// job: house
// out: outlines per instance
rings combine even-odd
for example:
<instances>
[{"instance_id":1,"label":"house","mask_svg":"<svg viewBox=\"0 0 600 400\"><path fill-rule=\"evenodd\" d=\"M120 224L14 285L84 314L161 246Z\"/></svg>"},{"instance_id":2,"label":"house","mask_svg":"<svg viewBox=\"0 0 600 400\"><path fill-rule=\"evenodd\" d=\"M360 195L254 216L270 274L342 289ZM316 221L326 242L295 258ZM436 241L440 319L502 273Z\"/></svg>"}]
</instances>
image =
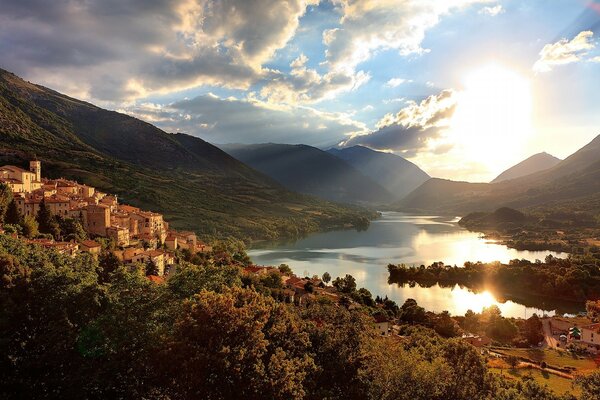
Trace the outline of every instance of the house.
<instances>
[{"instance_id":1,"label":"house","mask_svg":"<svg viewBox=\"0 0 600 400\"><path fill-rule=\"evenodd\" d=\"M133 263L133 258L137 255L144 252L145 250L141 248L140 248L128 247L130 248L126 248L123 250L117 250L113 251L113 254L121 261L125 263L129 264Z\"/></svg>"},{"instance_id":2,"label":"house","mask_svg":"<svg viewBox=\"0 0 600 400\"><path fill-rule=\"evenodd\" d=\"M74 242L56 242L51 239L33 239L26 242L37 245L41 246L46 249L52 249L56 251L61 254L72 256L76 255L79 249L79 245Z\"/></svg>"},{"instance_id":3,"label":"house","mask_svg":"<svg viewBox=\"0 0 600 400\"><path fill-rule=\"evenodd\" d=\"M580 327L580 342L588 346L588 349L592 352L597 352L600 348L600 323L596 323L585 326Z\"/></svg>"},{"instance_id":4,"label":"house","mask_svg":"<svg viewBox=\"0 0 600 400\"><path fill-rule=\"evenodd\" d=\"M491 339L486 336L472 335L466 335L462 337L462 340L476 347L480 348L482 347L491 345Z\"/></svg>"},{"instance_id":5,"label":"house","mask_svg":"<svg viewBox=\"0 0 600 400\"><path fill-rule=\"evenodd\" d=\"M88 233L100 236L106 236L106 230L110 225L110 210L109 206L98 204L99 205L91 204L86 207L86 215L87 229L86 229Z\"/></svg>"},{"instance_id":6,"label":"house","mask_svg":"<svg viewBox=\"0 0 600 400\"><path fill-rule=\"evenodd\" d=\"M162 244L165 240L167 235L166 234L165 224L162 215L157 213L146 211L138 211L130 214L130 217L138 222L139 226L139 232L140 238L148 239L149 238L156 238Z\"/></svg>"},{"instance_id":7,"label":"house","mask_svg":"<svg viewBox=\"0 0 600 400\"><path fill-rule=\"evenodd\" d=\"M52 214L68 217L70 208L70 202L68 198L64 196L56 194L46 197L34 193L28 194L19 194L14 197L19 212L24 216L36 216L41 206L42 200L43 200L47 208Z\"/></svg>"},{"instance_id":8,"label":"house","mask_svg":"<svg viewBox=\"0 0 600 400\"><path fill-rule=\"evenodd\" d=\"M14 193L30 193L42 187L41 176L41 162L34 160L30 162L30 167L29 171L12 165L7 165L0 167L0 182L7 184Z\"/></svg>"},{"instance_id":9,"label":"house","mask_svg":"<svg viewBox=\"0 0 600 400\"><path fill-rule=\"evenodd\" d=\"M387 336L389 333L391 326L391 324L389 320L386 315L380 314L375 314L373 317L377 331L382 336Z\"/></svg>"},{"instance_id":10,"label":"house","mask_svg":"<svg viewBox=\"0 0 600 400\"><path fill-rule=\"evenodd\" d=\"M110 226L106 228L106 233L107 237L113 239L118 246L124 247L129 246L130 242L130 235L129 228L118 226Z\"/></svg>"},{"instance_id":11,"label":"house","mask_svg":"<svg viewBox=\"0 0 600 400\"><path fill-rule=\"evenodd\" d=\"M170 254L160 250L148 250L139 253L133 256L131 262L134 263L139 263L146 264L152 262L157 268L159 276L163 276L165 271L165 267L169 266L174 264L174 257Z\"/></svg>"},{"instance_id":12,"label":"house","mask_svg":"<svg viewBox=\"0 0 600 400\"><path fill-rule=\"evenodd\" d=\"M164 242L168 249L173 251L177 249L187 249L194 253L196 252L196 248L197 238L195 232L183 231L179 231L169 230L167 234Z\"/></svg>"},{"instance_id":13,"label":"house","mask_svg":"<svg viewBox=\"0 0 600 400\"><path fill-rule=\"evenodd\" d=\"M81 251L89 253L93 255L95 255L99 254L101 250L101 246L98 242L91 240L85 240L80 243L80 247Z\"/></svg>"}]
</instances>

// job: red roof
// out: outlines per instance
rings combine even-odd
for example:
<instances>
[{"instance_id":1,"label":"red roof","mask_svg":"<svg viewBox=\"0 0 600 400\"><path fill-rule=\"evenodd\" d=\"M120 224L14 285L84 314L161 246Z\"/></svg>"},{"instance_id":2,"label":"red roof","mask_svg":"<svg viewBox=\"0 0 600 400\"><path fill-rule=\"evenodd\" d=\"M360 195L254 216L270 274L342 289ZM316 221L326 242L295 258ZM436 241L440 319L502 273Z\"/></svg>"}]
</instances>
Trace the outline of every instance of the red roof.
<instances>
[{"instance_id":1,"label":"red roof","mask_svg":"<svg viewBox=\"0 0 600 400\"><path fill-rule=\"evenodd\" d=\"M161 284L165 282L165 279L162 277L154 275L150 275L146 277L151 281L157 284Z\"/></svg>"},{"instance_id":2,"label":"red roof","mask_svg":"<svg viewBox=\"0 0 600 400\"><path fill-rule=\"evenodd\" d=\"M82 245L88 248L91 248L100 247L102 246L98 243L92 240L84 240L86 241L82 241L81 244Z\"/></svg>"}]
</instances>

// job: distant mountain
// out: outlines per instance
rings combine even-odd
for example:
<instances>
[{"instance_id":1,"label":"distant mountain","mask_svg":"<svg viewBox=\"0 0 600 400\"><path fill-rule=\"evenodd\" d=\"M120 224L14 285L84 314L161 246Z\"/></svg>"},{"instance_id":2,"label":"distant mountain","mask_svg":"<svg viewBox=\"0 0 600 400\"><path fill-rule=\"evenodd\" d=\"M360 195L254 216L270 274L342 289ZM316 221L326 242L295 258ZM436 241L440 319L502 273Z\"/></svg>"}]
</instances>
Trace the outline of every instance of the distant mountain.
<instances>
[{"instance_id":1,"label":"distant mountain","mask_svg":"<svg viewBox=\"0 0 600 400\"><path fill-rule=\"evenodd\" d=\"M518 178L539 172L556 166L561 160L547 153L543 152L534 155L508 169L495 178L491 183L495 183Z\"/></svg>"},{"instance_id":2,"label":"distant mountain","mask_svg":"<svg viewBox=\"0 0 600 400\"><path fill-rule=\"evenodd\" d=\"M225 237L232 236L245 239L273 239L302 235L313 231L364 224L365 218L371 218L373 213L356 207L346 207L288 191L268 177L245 165L214 146L198 138L183 134L169 134L145 122L117 112L105 110L38 85L27 82L4 70L0 70L0 163L22 164L35 155L43 162L44 176L72 178L118 195L124 202L163 213L174 228L193 229L205 237Z\"/></svg>"},{"instance_id":3,"label":"distant mountain","mask_svg":"<svg viewBox=\"0 0 600 400\"><path fill-rule=\"evenodd\" d=\"M407 195L430 178L428 174L423 171L417 166L409 161L399 156L393 154L376 151L359 145L351 147L338 149L338 148L329 149L328 152L347 162L391 192L396 200L400 199Z\"/></svg>"},{"instance_id":4,"label":"distant mountain","mask_svg":"<svg viewBox=\"0 0 600 400\"><path fill-rule=\"evenodd\" d=\"M322 150L306 145L296 145L267 143L248 145L233 144L219 146L227 153L246 164L272 178L287 188L298 192L314 195L334 201L350 203L369 203L374 204L389 203L392 199L392 195L380 185L344 161Z\"/></svg>"},{"instance_id":5,"label":"distant mountain","mask_svg":"<svg viewBox=\"0 0 600 400\"><path fill-rule=\"evenodd\" d=\"M539 172L511 180L488 184L481 183L456 182L447 180L431 179L394 205L394 209L463 214L475 211L491 211L503 207L520 208L561 207L568 204L571 209L600 212L600 134L587 145L553 167Z\"/></svg>"}]
</instances>

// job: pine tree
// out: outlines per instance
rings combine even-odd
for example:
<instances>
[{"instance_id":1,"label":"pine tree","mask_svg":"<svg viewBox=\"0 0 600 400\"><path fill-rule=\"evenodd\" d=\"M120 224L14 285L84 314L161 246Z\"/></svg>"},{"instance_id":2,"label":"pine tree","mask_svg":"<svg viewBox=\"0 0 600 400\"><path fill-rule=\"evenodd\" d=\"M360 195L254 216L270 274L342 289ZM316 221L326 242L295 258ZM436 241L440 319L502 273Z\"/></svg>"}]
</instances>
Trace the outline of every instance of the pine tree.
<instances>
[{"instance_id":1,"label":"pine tree","mask_svg":"<svg viewBox=\"0 0 600 400\"><path fill-rule=\"evenodd\" d=\"M46 199L42 199L39 210L37 214L36 218L39 228L38 228L41 233L49 234L56 238L60 237L60 229L58 224L56 220L46 205L45 200Z\"/></svg>"},{"instance_id":2,"label":"pine tree","mask_svg":"<svg viewBox=\"0 0 600 400\"><path fill-rule=\"evenodd\" d=\"M21 225L23 221L23 218L20 213L17 206L15 200L14 202L14 198L8 205L5 216L4 221L6 224Z\"/></svg>"},{"instance_id":3,"label":"pine tree","mask_svg":"<svg viewBox=\"0 0 600 400\"><path fill-rule=\"evenodd\" d=\"M5 216L7 209L13 198L12 190L7 185L2 183L0 186L0 223L4 221Z\"/></svg>"}]
</instances>

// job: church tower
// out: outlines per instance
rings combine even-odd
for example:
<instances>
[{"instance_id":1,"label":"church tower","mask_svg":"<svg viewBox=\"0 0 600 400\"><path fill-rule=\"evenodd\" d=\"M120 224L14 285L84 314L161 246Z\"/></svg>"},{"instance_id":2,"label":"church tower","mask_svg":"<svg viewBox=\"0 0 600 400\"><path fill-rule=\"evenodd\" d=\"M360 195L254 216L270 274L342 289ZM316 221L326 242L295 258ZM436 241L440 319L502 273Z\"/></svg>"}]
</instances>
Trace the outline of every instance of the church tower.
<instances>
[{"instance_id":1,"label":"church tower","mask_svg":"<svg viewBox=\"0 0 600 400\"><path fill-rule=\"evenodd\" d=\"M41 162L37 160L33 160L35 161L30 161L30 172L34 173L36 176L35 180L38 182L41 182Z\"/></svg>"}]
</instances>

